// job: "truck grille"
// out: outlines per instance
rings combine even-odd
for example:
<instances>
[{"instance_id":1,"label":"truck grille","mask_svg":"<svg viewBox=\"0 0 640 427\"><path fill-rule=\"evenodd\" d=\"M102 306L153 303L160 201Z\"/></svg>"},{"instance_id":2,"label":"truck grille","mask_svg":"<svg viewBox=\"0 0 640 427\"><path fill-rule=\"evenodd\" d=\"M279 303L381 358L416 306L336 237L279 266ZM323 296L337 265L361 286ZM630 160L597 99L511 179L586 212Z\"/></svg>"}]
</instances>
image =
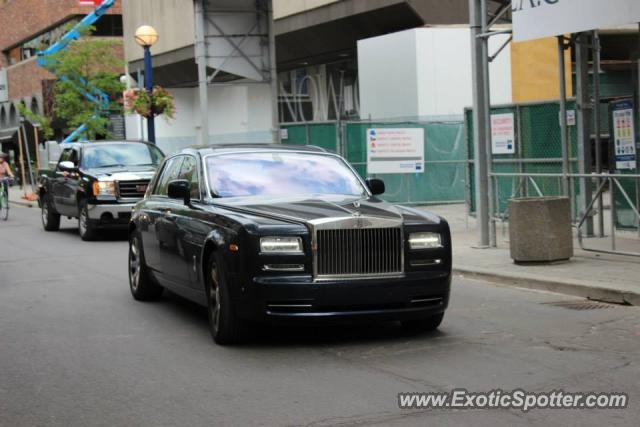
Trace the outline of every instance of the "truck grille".
<instances>
[{"instance_id":1,"label":"truck grille","mask_svg":"<svg viewBox=\"0 0 640 427\"><path fill-rule=\"evenodd\" d=\"M323 276L380 275L402 273L402 232L400 228L370 228L368 229L317 230L317 276Z\"/></svg>"},{"instance_id":2,"label":"truck grille","mask_svg":"<svg viewBox=\"0 0 640 427\"><path fill-rule=\"evenodd\" d=\"M141 199L144 195L149 184L150 180L137 180L135 181L122 181L117 183L118 189L118 193L120 198L133 199Z\"/></svg>"}]
</instances>

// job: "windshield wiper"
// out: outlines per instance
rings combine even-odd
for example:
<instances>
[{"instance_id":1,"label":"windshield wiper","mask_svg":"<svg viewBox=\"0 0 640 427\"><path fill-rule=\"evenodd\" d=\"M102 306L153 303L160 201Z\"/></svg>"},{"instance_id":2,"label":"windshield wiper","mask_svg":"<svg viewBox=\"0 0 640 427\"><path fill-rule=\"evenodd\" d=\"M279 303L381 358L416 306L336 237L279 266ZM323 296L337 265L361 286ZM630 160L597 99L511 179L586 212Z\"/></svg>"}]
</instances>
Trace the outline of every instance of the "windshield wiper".
<instances>
[{"instance_id":1,"label":"windshield wiper","mask_svg":"<svg viewBox=\"0 0 640 427\"><path fill-rule=\"evenodd\" d=\"M94 167L96 168L101 168L118 167L124 167L127 165L121 164L110 164L108 165L102 165Z\"/></svg>"}]
</instances>

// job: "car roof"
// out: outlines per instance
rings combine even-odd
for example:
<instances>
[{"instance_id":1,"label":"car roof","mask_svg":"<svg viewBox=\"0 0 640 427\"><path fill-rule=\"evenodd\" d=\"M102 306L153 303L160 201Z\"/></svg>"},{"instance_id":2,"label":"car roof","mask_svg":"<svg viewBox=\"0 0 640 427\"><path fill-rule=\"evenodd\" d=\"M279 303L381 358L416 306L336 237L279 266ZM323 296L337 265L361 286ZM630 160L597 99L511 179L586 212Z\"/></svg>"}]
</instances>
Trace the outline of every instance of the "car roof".
<instances>
[{"instance_id":1,"label":"car roof","mask_svg":"<svg viewBox=\"0 0 640 427\"><path fill-rule=\"evenodd\" d=\"M291 151L315 153L328 153L325 149L320 147L308 145L265 144L257 144L226 144L204 145L199 145L188 147L182 151L188 151L192 150L197 151L203 156L211 154L218 154L244 152L259 152L282 151Z\"/></svg>"}]
</instances>

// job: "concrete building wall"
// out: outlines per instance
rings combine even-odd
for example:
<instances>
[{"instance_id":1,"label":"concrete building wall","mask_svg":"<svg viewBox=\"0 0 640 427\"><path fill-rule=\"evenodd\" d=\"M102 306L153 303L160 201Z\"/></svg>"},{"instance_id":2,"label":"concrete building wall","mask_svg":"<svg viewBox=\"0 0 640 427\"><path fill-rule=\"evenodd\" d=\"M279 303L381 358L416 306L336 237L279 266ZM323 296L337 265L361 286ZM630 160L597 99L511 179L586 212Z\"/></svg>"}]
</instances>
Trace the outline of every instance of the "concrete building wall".
<instances>
[{"instance_id":1,"label":"concrete building wall","mask_svg":"<svg viewBox=\"0 0 640 427\"><path fill-rule=\"evenodd\" d=\"M328 4L338 2L342 0L274 0L274 18L278 19L327 5Z\"/></svg>"},{"instance_id":2,"label":"concrete building wall","mask_svg":"<svg viewBox=\"0 0 640 427\"><path fill-rule=\"evenodd\" d=\"M195 38L194 11L194 3L190 0L128 0L123 3L123 19L125 50L125 60L130 62L142 59L143 51L141 47L135 43L134 36L135 30L142 25L151 25L159 31L159 41L152 47L153 54L157 55L193 45Z\"/></svg>"},{"instance_id":3,"label":"concrete building wall","mask_svg":"<svg viewBox=\"0 0 640 427\"><path fill-rule=\"evenodd\" d=\"M464 108L472 104L472 86L470 40L469 28L444 27L440 28L420 28L358 41L358 62L360 91L360 110L362 119L413 119L438 116L462 116ZM492 103L496 104L512 102L510 51L506 49L491 65L491 89ZM494 53L509 36L492 37L490 50Z\"/></svg>"}]
</instances>

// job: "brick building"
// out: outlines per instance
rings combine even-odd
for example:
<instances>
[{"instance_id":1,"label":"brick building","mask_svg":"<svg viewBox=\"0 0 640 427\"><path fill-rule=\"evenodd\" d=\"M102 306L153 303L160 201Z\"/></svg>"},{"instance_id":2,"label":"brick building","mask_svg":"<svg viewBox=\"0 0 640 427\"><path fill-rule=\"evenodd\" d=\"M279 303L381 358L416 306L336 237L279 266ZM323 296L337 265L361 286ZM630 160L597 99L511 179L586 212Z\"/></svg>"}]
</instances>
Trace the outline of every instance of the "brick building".
<instances>
[{"instance_id":1,"label":"brick building","mask_svg":"<svg viewBox=\"0 0 640 427\"><path fill-rule=\"evenodd\" d=\"M64 33L65 26L78 21L92 10L92 6L82 6L78 0L0 0L0 76L0 143L10 143L15 137L15 132L19 123L18 104L23 103L34 111L41 114L50 111L47 107L50 103L54 77L36 64L36 51L57 41ZM122 37L122 17L120 0L116 4L96 25L95 37Z\"/></svg>"}]
</instances>

